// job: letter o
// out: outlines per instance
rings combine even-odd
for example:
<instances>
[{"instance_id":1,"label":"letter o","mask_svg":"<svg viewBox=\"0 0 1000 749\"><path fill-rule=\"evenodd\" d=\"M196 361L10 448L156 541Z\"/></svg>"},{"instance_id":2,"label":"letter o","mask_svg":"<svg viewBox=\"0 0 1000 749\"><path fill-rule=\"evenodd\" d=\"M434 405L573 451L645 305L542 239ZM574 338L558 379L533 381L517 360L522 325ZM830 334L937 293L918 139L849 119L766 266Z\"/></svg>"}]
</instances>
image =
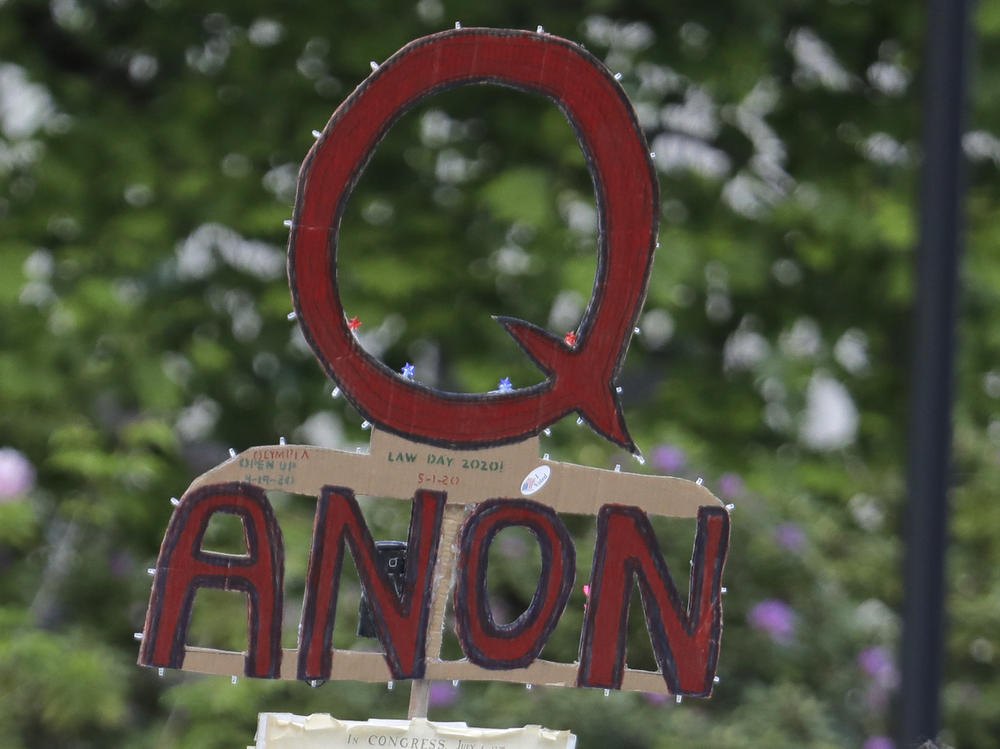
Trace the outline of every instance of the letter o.
<instances>
[{"instance_id":1,"label":"letter o","mask_svg":"<svg viewBox=\"0 0 1000 749\"><path fill-rule=\"evenodd\" d=\"M496 670L526 667L537 658L553 631L568 601L575 578L575 549L565 525L551 507L526 499L490 499L479 504L463 525L460 541L459 573L455 595L456 630L463 650L471 662L484 668ZM500 531L511 526L526 527L535 537L541 549L541 576L530 605L516 620L506 624L497 624L489 605L487 589L488 554L491 543Z\"/></svg>"}]
</instances>

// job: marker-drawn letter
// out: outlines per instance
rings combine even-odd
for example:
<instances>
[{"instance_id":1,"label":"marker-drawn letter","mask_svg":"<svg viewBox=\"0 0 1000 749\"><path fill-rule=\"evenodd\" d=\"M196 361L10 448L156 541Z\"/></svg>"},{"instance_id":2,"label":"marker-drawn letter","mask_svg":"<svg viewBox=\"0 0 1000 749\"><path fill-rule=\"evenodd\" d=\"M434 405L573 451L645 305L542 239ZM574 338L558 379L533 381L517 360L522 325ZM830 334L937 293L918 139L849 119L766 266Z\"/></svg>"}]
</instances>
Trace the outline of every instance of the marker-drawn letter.
<instances>
[{"instance_id":1,"label":"marker-drawn letter","mask_svg":"<svg viewBox=\"0 0 1000 749\"><path fill-rule=\"evenodd\" d=\"M668 686L674 694L704 697L711 694L719 651L722 621L721 578L728 550L730 515L721 507L700 507L692 561L688 604L685 608L665 562L646 513L635 507L605 504L599 512L597 537L590 588L590 598L583 629L578 686L620 688L625 664L629 601L634 579L638 580L645 617L655 656Z\"/></svg>"},{"instance_id":2,"label":"marker-drawn letter","mask_svg":"<svg viewBox=\"0 0 1000 749\"><path fill-rule=\"evenodd\" d=\"M139 665L159 667L182 668L186 638L196 591L205 587L246 593L248 601L248 652L245 663L245 674L250 677L276 678L280 676L284 557L281 532L264 491L250 484L235 482L204 486L184 496L171 517L160 551L139 656ZM219 512L237 515L242 520L248 553L244 556L203 551L202 542L211 517Z\"/></svg>"},{"instance_id":3,"label":"marker-drawn letter","mask_svg":"<svg viewBox=\"0 0 1000 749\"><path fill-rule=\"evenodd\" d=\"M488 669L524 668L537 658L554 629L567 603L575 578L575 548L565 525L551 508L531 500L494 499L479 503L462 528L455 600L456 630L462 647L471 662ZM510 526L523 526L533 533L541 548L541 577L530 605L515 621L505 624L496 623L488 601L487 574L489 548L497 533Z\"/></svg>"},{"instance_id":4,"label":"marker-drawn letter","mask_svg":"<svg viewBox=\"0 0 1000 749\"><path fill-rule=\"evenodd\" d=\"M340 579L345 547L349 547L374 616L378 636L384 648L386 660L394 679L422 678L425 670L425 648L434 570L446 497L445 493L419 490L414 497L407 549L407 571L401 597L379 562L379 556L352 489L325 485L318 502L303 606L297 678L305 680L329 679L332 667L333 633Z\"/></svg>"}]
</instances>

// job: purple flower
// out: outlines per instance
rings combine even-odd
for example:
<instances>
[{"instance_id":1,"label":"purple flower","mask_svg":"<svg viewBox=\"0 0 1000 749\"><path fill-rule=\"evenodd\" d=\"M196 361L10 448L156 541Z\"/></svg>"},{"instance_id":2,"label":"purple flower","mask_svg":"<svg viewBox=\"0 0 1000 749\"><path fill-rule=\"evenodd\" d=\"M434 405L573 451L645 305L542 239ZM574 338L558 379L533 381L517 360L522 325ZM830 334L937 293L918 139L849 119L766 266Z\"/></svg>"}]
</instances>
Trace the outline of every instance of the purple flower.
<instances>
[{"instance_id":1,"label":"purple flower","mask_svg":"<svg viewBox=\"0 0 1000 749\"><path fill-rule=\"evenodd\" d=\"M0 448L0 502L18 497L27 493L35 486L35 471L29 460L18 450L8 447Z\"/></svg>"},{"instance_id":2,"label":"purple flower","mask_svg":"<svg viewBox=\"0 0 1000 749\"><path fill-rule=\"evenodd\" d=\"M872 736L867 739L863 745L863 749L894 749L895 745L891 738L884 736Z\"/></svg>"},{"instance_id":3,"label":"purple flower","mask_svg":"<svg viewBox=\"0 0 1000 749\"><path fill-rule=\"evenodd\" d=\"M874 681L875 685L885 690L894 688L898 682L898 675L894 661L891 654L886 648L879 646L873 646L864 650L858 655L857 662L862 671Z\"/></svg>"},{"instance_id":4,"label":"purple flower","mask_svg":"<svg viewBox=\"0 0 1000 749\"><path fill-rule=\"evenodd\" d=\"M450 706L458 701L460 695L458 687L449 682L435 682L431 684L429 691L429 707L437 708Z\"/></svg>"},{"instance_id":5,"label":"purple flower","mask_svg":"<svg viewBox=\"0 0 1000 749\"><path fill-rule=\"evenodd\" d=\"M647 692L642 695L644 700L650 704L658 706L668 703L672 697L668 694Z\"/></svg>"},{"instance_id":6,"label":"purple flower","mask_svg":"<svg viewBox=\"0 0 1000 749\"><path fill-rule=\"evenodd\" d=\"M720 493L724 498L731 499L738 497L744 492L744 483L742 479L738 474L732 473L725 473L718 479L718 488Z\"/></svg>"},{"instance_id":7,"label":"purple flower","mask_svg":"<svg viewBox=\"0 0 1000 749\"><path fill-rule=\"evenodd\" d=\"M802 528L798 524L792 523L784 523L777 527L774 535L775 541L779 547L785 550L793 552L800 552L805 546L807 539L806 535Z\"/></svg>"},{"instance_id":8,"label":"purple flower","mask_svg":"<svg viewBox=\"0 0 1000 749\"><path fill-rule=\"evenodd\" d=\"M749 612L747 618L748 622L752 628L765 633L776 643L784 645L790 643L794 637L797 623L797 615L785 602L775 599L769 599L756 604Z\"/></svg>"},{"instance_id":9,"label":"purple flower","mask_svg":"<svg viewBox=\"0 0 1000 749\"><path fill-rule=\"evenodd\" d=\"M653 464L661 471L667 473L675 473L680 471L686 466L686 456L683 450L675 446L669 445L661 445L653 449L652 458Z\"/></svg>"}]
</instances>

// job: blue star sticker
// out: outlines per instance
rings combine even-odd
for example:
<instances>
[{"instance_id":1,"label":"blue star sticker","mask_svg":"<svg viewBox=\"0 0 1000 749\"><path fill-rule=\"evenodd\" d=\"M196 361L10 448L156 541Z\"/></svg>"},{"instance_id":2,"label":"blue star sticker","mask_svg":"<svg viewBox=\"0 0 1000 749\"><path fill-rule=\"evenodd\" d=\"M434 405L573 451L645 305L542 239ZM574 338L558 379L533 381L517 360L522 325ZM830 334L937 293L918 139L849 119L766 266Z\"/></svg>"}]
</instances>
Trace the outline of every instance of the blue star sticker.
<instances>
[{"instance_id":1,"label":"blue star sticker","mask_svg":"<svg viewBox=\"0 0 1000 749\"><path fill-rule=\"evenodd\" d=\"M415 370L415 366L408 362L401 368L401 373L405 378L410 379L414 379Z\"/></svg>"},{"instance_id":2,"label":"blue star sticker","mask_svg":"<svg viewBox=\"0 0 1000 749\"><path fill-rule=\"evenodd\" d=\"M498 388L499 392L511 392L513 389L513 387L509 377L506 377L500 380Z\"/></svg>"}]
</instances>

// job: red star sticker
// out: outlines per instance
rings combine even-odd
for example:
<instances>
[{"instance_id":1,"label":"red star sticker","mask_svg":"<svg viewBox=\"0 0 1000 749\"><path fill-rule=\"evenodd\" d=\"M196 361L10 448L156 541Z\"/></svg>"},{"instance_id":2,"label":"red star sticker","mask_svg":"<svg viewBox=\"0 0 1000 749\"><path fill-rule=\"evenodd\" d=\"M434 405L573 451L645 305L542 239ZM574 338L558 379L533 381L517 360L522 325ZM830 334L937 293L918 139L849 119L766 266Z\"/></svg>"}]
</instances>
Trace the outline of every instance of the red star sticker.
<instances>
[{"instance_id":1,"label":"red star sticker","mask_svg":"<svg viewBox=\"0 0 1000 749\"><path fill-rule=\"evenodd\" d=\"M567 345L571 347L575 346L577 342L577 336L575 332L571 331L565 335L564 340Z\"/></svg>"},{"instance_id":2,"label":"red star sticker","mask_svg":"<svg viewBox=\"0 0 1000 749\"><path fill-rule=\"evenodd\" d=\"M348 322L348 326L351 331L357 331L361 326L361 321L356 317L351 317Z\"/></svg>"}]
</instances>

